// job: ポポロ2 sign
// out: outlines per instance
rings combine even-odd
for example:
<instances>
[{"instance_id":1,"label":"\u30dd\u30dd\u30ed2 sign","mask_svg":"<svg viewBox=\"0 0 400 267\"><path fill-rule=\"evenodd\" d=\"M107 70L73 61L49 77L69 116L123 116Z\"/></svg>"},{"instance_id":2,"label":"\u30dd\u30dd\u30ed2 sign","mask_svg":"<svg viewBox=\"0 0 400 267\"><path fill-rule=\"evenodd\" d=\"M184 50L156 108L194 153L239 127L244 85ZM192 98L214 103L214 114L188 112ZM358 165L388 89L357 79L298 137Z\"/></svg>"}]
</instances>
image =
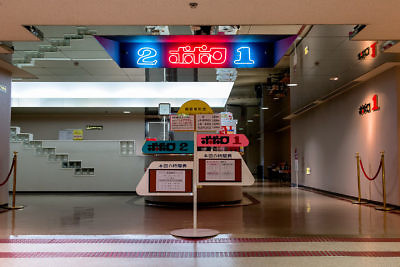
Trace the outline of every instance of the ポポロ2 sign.
<instances>
[{"instance_id":1,"label":"\u30dd\u30dd\u30ed2 sign","mask_svg":"<svg viewBox=\"0 0 400 267\"><path fill-rule=\"evenodd\" d=\"M193 154L194 152L194 142L190 140L186 141L148 141L144 144L142 148L142 152L145 154Z\"/></svg>"},{"instance_id":2,"label":"\u30dd\u30dd\u30ed2 sign","mask_svg":"<svg viewBox=\"0 0 400 267\"><path fill-rule=\"evenodd\" d=\"M197 146L200 147L243 147L248 146L249 142L249 141L245 135L241 134L198 134L197 137Z\"/></svg>"},{"instance_id":3,"label":"\u30dd\u30dd\u30ed2 sign","mask_svg":"<svg viewBox=\"0 0 400 267\"><path fill-rule=\"evenodd\" d=\"M279 61L296 38L296 35L188 35L160 35L156 36L94 36L114 60L119 64L121 68L265 68L274 67Z\"/></svg>"}]
</instances>

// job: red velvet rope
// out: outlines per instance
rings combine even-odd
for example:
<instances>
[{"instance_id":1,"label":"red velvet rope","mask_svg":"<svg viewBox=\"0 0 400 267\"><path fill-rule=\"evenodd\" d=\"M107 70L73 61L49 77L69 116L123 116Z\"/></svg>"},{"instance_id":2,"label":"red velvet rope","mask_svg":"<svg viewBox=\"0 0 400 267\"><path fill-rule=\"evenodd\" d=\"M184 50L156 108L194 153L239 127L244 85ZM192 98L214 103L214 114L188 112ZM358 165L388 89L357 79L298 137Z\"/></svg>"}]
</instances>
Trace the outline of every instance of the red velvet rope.
<instances>
[{"instance_id":1,"label":"red velvet rope","mask_svg":"<svg viewBox=\"0 0 400 267\"><path fill-rule=\"evenodd\" d=\"M10 177L15 165L15 159L14 157L12 164L8 175L4 182L0 183L0 187L7 183Z\"/></svg>"},{"instance_id":2,"label":"red velvet rope","mask_svg":"<svg viewBox=\"0 0 400 267\"><path fill-rule=\"evenodd\" d=\"M382 161L381 159L380 164L378 170L376 174L373 178L371 178L367 175L365 171L362 163L361 158L360 159L360 165L365 177L369 180L371 181L376 179L381 169L382 165Z\"/></svg>"}]
</instances>

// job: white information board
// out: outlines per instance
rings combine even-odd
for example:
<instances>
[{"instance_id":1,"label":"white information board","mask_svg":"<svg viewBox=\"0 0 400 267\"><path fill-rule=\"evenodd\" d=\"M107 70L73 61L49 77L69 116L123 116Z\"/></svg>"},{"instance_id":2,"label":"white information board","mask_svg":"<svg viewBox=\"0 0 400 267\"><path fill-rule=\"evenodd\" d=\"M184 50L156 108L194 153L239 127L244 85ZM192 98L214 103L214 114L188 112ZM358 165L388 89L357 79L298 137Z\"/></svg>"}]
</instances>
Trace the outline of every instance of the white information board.
<instances>
[{"instance_id":1,"label":"white information board","mask_svg":"<svg viewBox=\"0 0 400 267\"><path fill-rule=\"evenodd\" d=\"M185 171L183 170L156 170L156 191L159 192L185 192Z\"/></svg>"},{"instance_id":2,"label":"white information board","mask_svg":"<svg viewBox=\"0 0 400 267\"><path fill-rule=\"evenodd\" d=\"M194 115L170 115L170 123L171 131L194 131L195 121Z\"/></svg>"},{"instance_id":3,"label":"white information board","mask_svg":"<svg viewBox=\"0 0 400 267\"><path fill-rule=\"evenodd\" d=\"M233 160L205 160L205 180L207 181L211 180L211 181L215 180L226 181L235 181L235 161Z\"/></svg>"},{"instance_id":4,"label":"white information board","mask_svg":"<svg viewBox=\"0 0 400 267\"><path fill-rule=\"evenodd\" d=\"M221 117L219 113L214 113L216 114L197 114L196 117L196 130L199 131L219 131L221 127Z\"/></svg>"},{"instance_id":5,"label":"white information board","mask_svg":"<svg viewBox=\"0 0 400 267\"><path fill-rule=\"evenodd\" d=\"M197 151L198 171L197 184L202 185L229 186L248 186L253 184L255 180L239 152L233 151Z\"/></svg>"}]
</instances>

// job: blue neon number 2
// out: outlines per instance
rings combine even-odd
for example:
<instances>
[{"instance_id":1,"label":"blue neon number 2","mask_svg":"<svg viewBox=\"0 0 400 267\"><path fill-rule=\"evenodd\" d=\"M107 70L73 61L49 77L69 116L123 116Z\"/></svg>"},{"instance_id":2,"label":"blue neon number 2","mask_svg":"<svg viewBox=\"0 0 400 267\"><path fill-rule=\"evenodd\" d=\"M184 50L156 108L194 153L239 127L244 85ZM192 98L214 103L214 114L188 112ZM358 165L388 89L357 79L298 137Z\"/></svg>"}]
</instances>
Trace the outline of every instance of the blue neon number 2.
<instances>
[{"instance_id":1,"label":"blue neon number 2","mask_svg":"<svg viewBox=\"0 0 400 267\"><path fill-rule=\"evenodd\" d=\"M137 53L139 56L137 63L139 65L156 65L158 61L156 60L151 60L158 55L157 54L157 50L156 50L153 48L147 47L143 47L137 51Z\"/></svg>"},{"instance_id":2,"label":"blue neon number 2","mask_svg":"<svg viewBox=\"0 0 400 267\"><path fill-rule=\"evenodd\" d=\"M255 61L251 59L250 48L251 47L241 47L235 50L239 53L239 59L234 61L234 64L254 64L255 62Z\"/></svg>"}]
</instances>

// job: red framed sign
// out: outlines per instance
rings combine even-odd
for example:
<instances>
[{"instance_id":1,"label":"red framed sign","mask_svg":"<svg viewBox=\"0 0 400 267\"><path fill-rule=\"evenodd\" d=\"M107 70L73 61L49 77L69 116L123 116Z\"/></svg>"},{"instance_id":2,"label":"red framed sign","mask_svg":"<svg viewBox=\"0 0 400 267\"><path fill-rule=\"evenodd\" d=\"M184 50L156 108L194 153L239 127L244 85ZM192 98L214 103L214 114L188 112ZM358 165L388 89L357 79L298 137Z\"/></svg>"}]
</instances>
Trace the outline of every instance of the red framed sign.
<instances>
[{"instance_id":1,"label":"red framed sign","mask_svg":"<svg viewBox=\"0 0 400 267\"><path fill-rule=\"evenodd\" d=\"M149 169L149 193L188 193L192 192L192 169Z\"/></svg>"}]
</instances>

